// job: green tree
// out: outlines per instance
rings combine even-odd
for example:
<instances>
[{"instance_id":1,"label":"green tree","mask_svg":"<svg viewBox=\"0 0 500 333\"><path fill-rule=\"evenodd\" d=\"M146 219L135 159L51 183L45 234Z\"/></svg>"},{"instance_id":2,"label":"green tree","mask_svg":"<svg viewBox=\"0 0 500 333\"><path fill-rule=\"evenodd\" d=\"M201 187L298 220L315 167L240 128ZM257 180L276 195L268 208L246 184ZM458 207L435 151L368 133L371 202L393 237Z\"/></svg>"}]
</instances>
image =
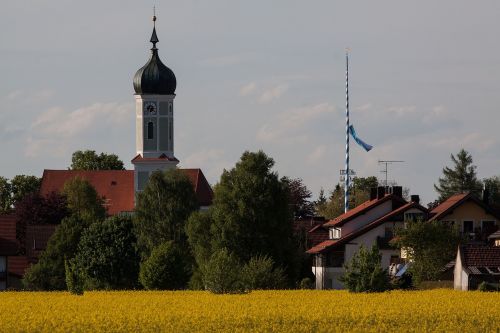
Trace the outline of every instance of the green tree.
<instances>
[{"instance_id":1,"label":"green tree","mask_svg":"<svg viewBox=\"0 0 500 333\"><path fill-rule=\"evenodd\" d=\"M423 222L421 221L407 221L404 228L396 229L396 240L395 244L400 248L406 251L408 259L412 261L409 271L412 273L414 283L418 285L421 281L434 280L439 278L441 271L446 264L455 258L458 244L462 241L459 232L452 225L438 221Z\"/></svg>"},{"instance_id":2,"label":"green tree","mask_svg":"<svg viewBox=\"0 0 500 333\"><path fill-rule=\"evenodd\" d=\"M498 210L500 210L500 177L498 176L494 176L483 180L485 181L484 182L484 186L487 191L488 191L489 197L489 203L490 205Z\"/></svg>"},{"instance_id":3,"label":"green tree","mask_svg":"<svg viewBox=\"0 0 500 333\"><path fill-rule=\"evenodd\" d=\"M288 184L290 200L290 205L292 209L294 217L297 218L312 216L314 216L314 203L310 200L312 193L306 186L300 178L291 179L284 177L281 179Z\"/></svg>"},{"instance_id":4,"label":"green tree","mask_svg":"<svg viewBox=\"0 0 500 333\"><path fill-rule=\"evenodd\" d=\"M283 268L279 267L275 267L274 261L269 256L258 256L250 259L248 263L244 265L241 271L241 280L245 289L248 290L252 290L285 289L287 286L287 280Z\"/></svg>"},{"instance_id":5,"label":"green tree","mask_svg":"<svg viewBox=\"0 0 500 333\"><path fill-rule=\"evenodd\" d=\"M226 249L222 248L214 252L208 261L200 267L203 278L203 282L205 289L217 294L241 292L243 288L240 276L240 265L237 257Z\"/></svg>"},{"instance_id":6,"label":"green tree","mask_svg":"<svg viewBox=\"0 0 500 333\"><path fill-rule=\"evenodd\" d=\"M84 281L85 290L100 289L132 289L137 287L140 259L136 245L136 237L133 231L133 225L132 221L129 217L119 216L115 216L109 218L102 222L93 224L83 231L78 247L76 255L71 263L75 265L78 270L81 270Z\"/></svg>"},{"instance_id":7,"label":"green tree","mask_svg":"<svg viewBox=\"0 0 500 333\"><path fill-rule=\"evenodd\" d=\"M334 218L344 213L344 188L339 184L337 184L331 193L328 201L324 202L324 194L321 202L317 202L315 207L318 214L327 218L328 219ZM354 177L352 183L352 187L349 193L350 197L349 203L350 207L355 207L369 200L371 188L376 188L378 185L378 180L374 175L369 177Z\"/></svg>"},{"instance_id":8,"label":"green tree","mask_svg":"<svg viewBox=\"0 0 500 333\"><path fill-rule=\"evenodd\" d=\"M12 194L11 185L7 178L1 177L0 177L0 215L3 214L10 212L12 204L12 199L11 192Z\"/></svg>"},{"instance_id":9,"label":"green tree","mask_svg":"<svg viewBox=\"0 0 500 333\"><path fill-rule=\"evenodd\" d=\"M85 278L83 274L74 261L65 260L64 265L65 263L65 279L68 291L75 295L83 295L84 291L84 284Z\"/></svg>"},{"instance_id":10,"label":"green tree","mask_svg":"<svg viewBox=\"0 0 500 333\"><path fill-rule=\"evenodd\" d=\"M34 176L21 175L17 175L10 181L11 185L12 197L12 201L14 205L25 197L26 195L39 192L41 184L41 178Z\"/></svg>"},{"instance_id":11,"label":"green tree","mask_svg":"<svg viewBox=\"0 0 500 333\"><path fill-rule=\"evenodd\" d=\"M134 220L138 237L139 245L144 257L147 257L152 250L157 246L168 241L172 240L182 246L185 244L186 237L184 231L186 222L191 213L198 208L197 200L194 192L192 183L185 173L177 169L173 169L165 172L155 172L150 177L148 183L143 192L138 194Z\"/></svg>"},{"instance_id":12,"label":"green tree","mask_svg":"<svg viewBox=\"0 0 500 333\"><path fill-rule=\"evenodd\" d=\"M75 215L82 219L90 221L101 220L105 218L106 214L106 210L103 206L104 202L95 189L88 181L78 177L69 180L64 184L63 193L66 197L68 209L70 210L71 214Z\"/></svg>"},{"instance_id":13,"label":"green tree","mask_svg":"<svg viewBox=\"0 0 500 333\"><path fill-rule=\"evenodd\" d=\"M95 151L91 150L87 150L83 151L77 150L72 155L72 160L71 169L74 170L125 170L123 162L119 159L117 155L111 154L102 153L98 155Z\"/></svg>"},{"instance_id":14,"label":"green tree","mask_svg":"<svg viewBox=\"0 0 500 333\"><path fill-rule=\"evenodd\" d=\"M476 167L473 163L472 157L468 152L463 149L461 149L455 157L452 153L451 158L453 164L452 168L448 167L443 168L443 177L438 179L438 185L434 184L435 189L439 195L438 199L441 203L456 193L470 192L479 197L481 193L482 187L481 181L477 179L476 172Z\"/></svg>"},{"instance_id":15,"label":"green tree","mask_svg":"<svg viewBox=\"0 0 500 333\"><path fill-rule=\"evenodd\" d=\"M362 246L360 247L358 252L353 256L350 262L345 265L345 274L341 277L340 281L344 283L345 287L352 292L380 292L390 289L390 284L387 271L381 267L381 255L376 244L370 249L366 249Z\"/></svg>"},{"instance_id":16,"label":"green tree","mask_svg":"<svg viewBox=\"0 0 500 333\"><path fill-rule=\"evenodd\" d=\"M140 267L139 280L144 287L149 290L176 290L185 288L190 276L190 263L186 255L185 251L172 241L169 241L160 245L153 250L149 258L142 263Z\"/></svg>"},{"instance_id":17,"label":"green tree","mask_svg":"<svg viewBox=\"0 0 500 333\"><path fill-rule=\"evenodd\" d=\"M42 253L38 262L30 267L24 276L23 283L25 287L30 290L66 290L65 260L72 259L75 255L80 238L83 231L86 226L85 222L75 216L71 216L64 219L49 240L46 248Z\"/></svg>"},{"instance_id":18,"label":"green tree","mask_svg":"<svg viewBox=\"0 0 500 333\"><path fill-rule=\"evenodd\" d=\"M253 256L264 255L271 257L278 266L286 267L288 276L292 279L297 278L298 270L300 265L297 258L298 248L293 239L293 217L290 205L289 190L287 181L279 179L277 173L271 171L275 161L260 150L258 153L245 152L234 168L228 171L224 170L219 183L214 187L214 199L211 211L213 220L210 228L212 252L219 249L226 248L242 262L248 262Z\"/></svg>"}]
</instances>

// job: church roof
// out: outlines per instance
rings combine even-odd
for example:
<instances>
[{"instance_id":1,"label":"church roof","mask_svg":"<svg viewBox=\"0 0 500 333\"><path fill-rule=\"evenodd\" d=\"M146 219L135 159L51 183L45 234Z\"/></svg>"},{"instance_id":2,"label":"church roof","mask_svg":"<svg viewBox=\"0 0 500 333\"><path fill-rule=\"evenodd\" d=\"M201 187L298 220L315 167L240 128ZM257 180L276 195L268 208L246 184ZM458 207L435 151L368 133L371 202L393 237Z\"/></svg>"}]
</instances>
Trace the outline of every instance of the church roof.
<instances>
[{"instance_id":1,"label":"church roof","mask_svg":"<svg viewBox=\"0 0 500 333\"><path fill-rule=\"evenodd\" d=\"M87 180L96 190L100 196L104 197L108 214L113 215L123 212L130 212L134 210L135 189L134 188L134 170L105 170L93 171L71 170L44 170L40 193L46 195L53 191L60 192L63 188L66 181L78 177ZM200 169L180 169L185 172L192 182L200 206L207 206L211 204L213 195L211 187Z\"/></svg>"},{"instance_id":2,"label":"church roof","mask_svg":"<svg viewBox=\"0 0 500 333\"><path fill-rule=\"evenodd\" d=\"M42 178L41 190L40 191L42 195L47 195L51 192L59 192L63 190L64 185L68 180L79 177L88 181L96 190L100 196L104 197L106 207L109 215L114 215L120 212L134 210L134 198L135 194L134 185L134 170L104 170L94 171L72 170L44 170Z\"/></svg>"}]
</instances>

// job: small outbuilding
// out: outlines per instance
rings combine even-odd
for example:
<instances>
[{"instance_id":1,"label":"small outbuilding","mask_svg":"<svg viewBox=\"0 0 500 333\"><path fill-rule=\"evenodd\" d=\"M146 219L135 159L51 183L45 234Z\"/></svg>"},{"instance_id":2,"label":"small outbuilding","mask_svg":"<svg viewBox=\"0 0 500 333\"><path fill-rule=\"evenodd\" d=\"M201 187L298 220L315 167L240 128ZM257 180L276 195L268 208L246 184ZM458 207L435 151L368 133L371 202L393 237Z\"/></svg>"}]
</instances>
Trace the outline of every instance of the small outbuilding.
<instances>
[{"instance_id":1,"label":"small outbuilding","mask_svg":"<svg viewBox=\"0 0 500 333\"><path fill-rule=\"evenodd\" d=\"M474 245L467 246L460 246L458 249L454 271L454 288L457 290L473 290L477 289L480 283L485 282L492 285L497 286L500 284L500 247L496 246Z\"/></svg>"}]
</instances>

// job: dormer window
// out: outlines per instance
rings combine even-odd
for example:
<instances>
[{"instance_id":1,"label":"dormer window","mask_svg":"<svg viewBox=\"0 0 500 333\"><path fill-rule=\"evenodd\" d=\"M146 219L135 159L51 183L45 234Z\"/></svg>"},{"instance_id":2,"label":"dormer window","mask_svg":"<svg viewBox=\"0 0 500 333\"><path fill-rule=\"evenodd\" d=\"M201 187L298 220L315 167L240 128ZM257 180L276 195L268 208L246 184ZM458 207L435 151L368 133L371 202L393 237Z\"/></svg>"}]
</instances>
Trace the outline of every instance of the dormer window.
<instances>
[{"instance_id":1,"label":"dormer window","mask_svg":"<svg viewBox=\"0 0 500 333\"><path fill-rule=\"evenodd\" d=\"M340 239L341 237L341 228L331 228L329 231L329 238L332 239Z\"/></svg>"}]
</instances>

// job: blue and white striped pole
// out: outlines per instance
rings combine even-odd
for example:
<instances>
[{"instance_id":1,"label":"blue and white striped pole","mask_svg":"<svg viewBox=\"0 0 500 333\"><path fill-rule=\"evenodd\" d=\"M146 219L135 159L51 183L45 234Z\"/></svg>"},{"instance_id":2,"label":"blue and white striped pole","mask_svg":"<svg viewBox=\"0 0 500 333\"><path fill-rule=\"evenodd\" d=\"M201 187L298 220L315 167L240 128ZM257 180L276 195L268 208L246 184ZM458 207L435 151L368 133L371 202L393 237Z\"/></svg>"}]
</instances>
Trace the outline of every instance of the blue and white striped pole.
<instances>
[{"instance_id":1,"label":"blue and white striped pole","mask_svg":"<svg viewBox=\"0 0 500 333\"><path fill-rule=\"evenodd\" d=\"M348 76L348 72L349 64L348 59L349 51L350 50L346 49L346 144L345 167L345 198L344 202L345 212L349 211L349 194L350 180L349 157L349 95Z\"/></svg>"}]
</instances>

